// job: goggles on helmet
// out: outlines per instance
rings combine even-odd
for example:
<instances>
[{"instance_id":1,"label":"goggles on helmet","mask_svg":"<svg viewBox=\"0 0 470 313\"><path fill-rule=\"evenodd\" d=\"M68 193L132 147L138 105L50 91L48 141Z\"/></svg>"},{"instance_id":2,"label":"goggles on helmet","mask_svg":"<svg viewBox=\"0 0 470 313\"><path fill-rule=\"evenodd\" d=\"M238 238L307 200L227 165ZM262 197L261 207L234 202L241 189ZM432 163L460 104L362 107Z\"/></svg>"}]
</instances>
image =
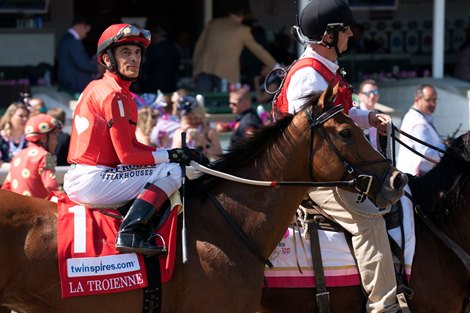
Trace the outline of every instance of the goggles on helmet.
<instances>
[{"instance_id":1,"label":"goggles on helmet","mask_svg":"<svg viewBox=\"0 0 470 313\"><path fill-rule=\"evenodd\" d=\"M329 23L331 24L327 24L326 32L329 33L333 33L337 31L341 31L343 32L347 31L350 27L351 26L346 26L342 23Z\"/></svg>"},{"instance_id":2,"label":"goggles on helmet","mask_svg":"<svg viewBox=\"0 0 470 313\"><path fill-rule=\"evenodd\" d=\"M150 42L151 38L151 32L145 29L143 29L133 25L127 25L119 30L115 36L108 39L103 42L98 49L99 54L120 41L126 41L122 39L128 38L139 37L143 38L149 42Z\"/></svg>"}]
</instances>

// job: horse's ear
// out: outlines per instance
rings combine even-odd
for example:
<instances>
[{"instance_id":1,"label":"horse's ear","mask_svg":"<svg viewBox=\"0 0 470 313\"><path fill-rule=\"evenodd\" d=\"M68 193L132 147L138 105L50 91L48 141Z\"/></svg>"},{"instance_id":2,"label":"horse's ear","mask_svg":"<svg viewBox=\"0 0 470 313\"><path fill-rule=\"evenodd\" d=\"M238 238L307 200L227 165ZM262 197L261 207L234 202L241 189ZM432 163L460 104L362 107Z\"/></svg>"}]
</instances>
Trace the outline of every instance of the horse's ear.
<instances>
[{"instance_id":1,"label":"horse's ear","mask_svg":"<svg viewBox=\"0 0 470 313\"><path fill-rule=\"evenodd\" d=\"M333 80L330 80L330 81L327 88L326 89L321 95L319 100L318 105L323 110L325 106L329 106L334 103L338 90L339 84L335 84Z\"/></svg>"}]
</instances>

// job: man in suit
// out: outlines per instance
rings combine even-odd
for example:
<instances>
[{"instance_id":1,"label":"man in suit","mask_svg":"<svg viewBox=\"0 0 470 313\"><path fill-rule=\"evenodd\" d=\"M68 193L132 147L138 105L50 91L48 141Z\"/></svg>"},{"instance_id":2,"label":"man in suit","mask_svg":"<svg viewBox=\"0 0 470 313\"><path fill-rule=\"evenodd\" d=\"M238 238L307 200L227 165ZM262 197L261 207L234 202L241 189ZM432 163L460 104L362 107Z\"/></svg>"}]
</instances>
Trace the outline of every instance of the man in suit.
<instances>
[{"instance_id":1,"label":"man in suit","mask_svg":"<svg viewBox=\"0 0 470 313\"><path fill-rule=\"evenodd\" d=\"M63 36L58 45L56 54L58 83L60 88L70 93L81 93L82 91L90 81L96 78L98 72L97 63L92 61L88 55L83 45L82 41L87 35L91 29L91 24L83 18L81 17L75 19L65 35Z\"/></svg>"},{"instance_id":2,"label":"man in suit","mask_svg":"<svg viewBox=\"0 0 470 313\"><path fill-rule=\"evenodd\" d=\"M244 46L247 48L269 68L274 68L276 64L276 60L272 57L268 51L255 41L249 27L242 24L245 14L244 8L233 7L230 14L226 17L213 19L206 27L201 34L196 44L193 57L193 73L196 91L203 92L219 91L221 80L224 79L229 83L240 83L240 68L239 59Z\"/></svg>"}]
</instances>

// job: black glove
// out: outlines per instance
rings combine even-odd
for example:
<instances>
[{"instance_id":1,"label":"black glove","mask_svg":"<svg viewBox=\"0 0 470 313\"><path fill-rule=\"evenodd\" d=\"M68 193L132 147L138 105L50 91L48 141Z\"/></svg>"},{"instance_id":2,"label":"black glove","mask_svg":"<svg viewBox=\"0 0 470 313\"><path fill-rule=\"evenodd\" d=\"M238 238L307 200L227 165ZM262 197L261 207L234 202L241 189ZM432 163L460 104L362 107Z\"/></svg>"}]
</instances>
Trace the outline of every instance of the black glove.
<instances>
[{"instance_id":1,"label":"black glove","mask_svg":"<svg viewBox=\"0 0 470 313\"><path fill-rule=\"evenodd\" d=\"M177 148L168 150L169 156L169 162L183 164L187 166L189 165L190 161L194 161L198 163L204 165L208 165L209 161L201 151L197 149L186 147L182 148Z\"/></svg>"}]
</instances>

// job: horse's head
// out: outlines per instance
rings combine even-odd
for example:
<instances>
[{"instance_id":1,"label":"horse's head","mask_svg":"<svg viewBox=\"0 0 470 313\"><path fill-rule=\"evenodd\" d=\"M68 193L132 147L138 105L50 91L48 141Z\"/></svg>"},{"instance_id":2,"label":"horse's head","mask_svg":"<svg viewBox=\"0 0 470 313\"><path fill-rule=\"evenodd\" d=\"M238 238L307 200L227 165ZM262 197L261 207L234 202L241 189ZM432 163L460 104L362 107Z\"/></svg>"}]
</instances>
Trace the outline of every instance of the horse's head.
<instances>
[{"instance_id":1,"label":"horse's head","mask_svg":"<svg viewBox=\"0 0 470 313\"><path fill-rule=\"evenodd\" d=\"M397 201L403 195L403 189L407 182L407 177L392 166L390 160L385 159L381 154L374 149L366 139L362 131L349 117L342 113L342 106L335 106L334 102L339 88L330 83L327 89L320 95L314 95L308 99L302 110L305 114L300 113L298 118L303 120L310 129L309 150L311 178L317 181L329 181L355 179L357 183L355 188L360 192L366 195L380 207L385 207Z\"/></svg>"}]
</instances>

